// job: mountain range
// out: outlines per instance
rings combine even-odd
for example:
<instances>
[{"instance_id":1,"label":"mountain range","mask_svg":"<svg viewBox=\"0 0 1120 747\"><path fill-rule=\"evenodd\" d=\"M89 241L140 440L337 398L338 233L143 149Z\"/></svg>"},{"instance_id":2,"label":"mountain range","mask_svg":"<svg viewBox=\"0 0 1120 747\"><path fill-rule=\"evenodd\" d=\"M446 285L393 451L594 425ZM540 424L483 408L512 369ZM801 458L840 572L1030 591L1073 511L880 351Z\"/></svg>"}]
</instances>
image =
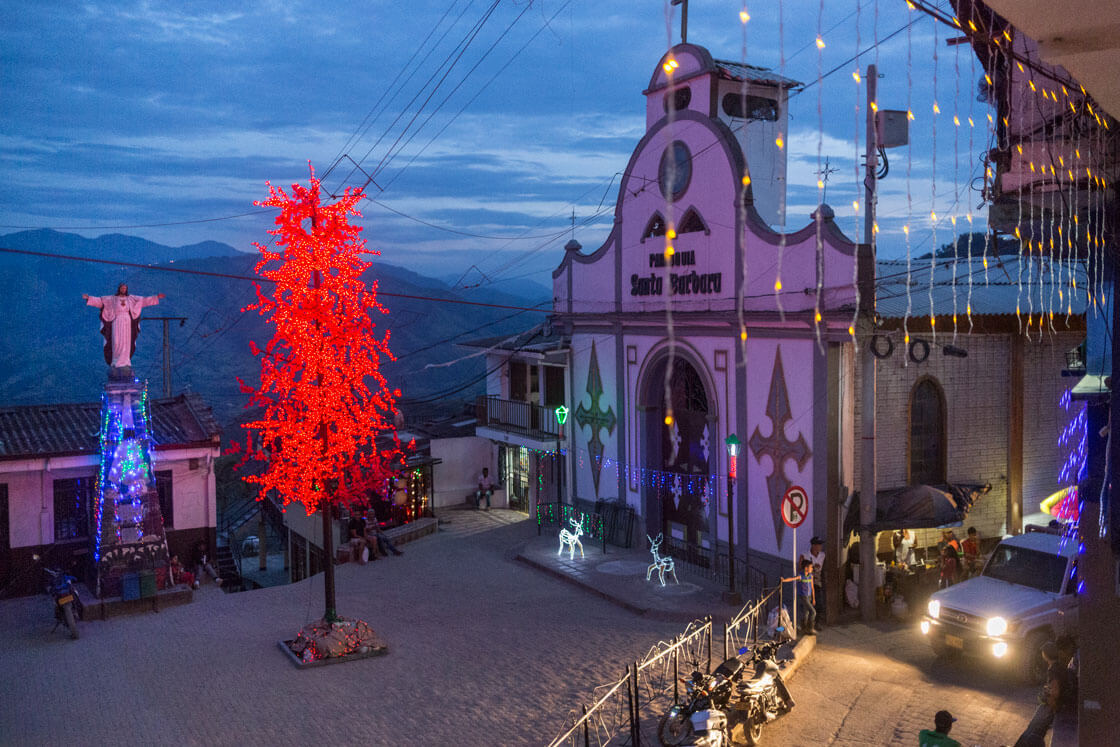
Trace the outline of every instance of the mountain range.
<instances>
[{"instance_id":1,"label":"mountain range","mask_svg":"<svg viewBox=\"0 0 1120 747\"><path fill-rule=\"evenodd\" d=\"M132 236L111 234L92 239L47 229L0 235L0 292L8 301L4 334L0 336L0 405L47 404L98 400L106 375L97 310L83 304L82 294L109 295L124 281L134 295L167 294L159 305L145 309L133 362L134 374L148 382L152 396L163 396L163 322L155 317L184 317L166 323L172 368L171 394L192 390L202 395L224 426L239 421L246 400L237 383L238 376L252 385L259 380L259 364L250 352L250 339L263 347L272 332L257 313L240 311L255 300L253 277L257 256L214 241L173 248ZM475 338L512 335L543 321L552 295L550 289L521 280L463 290L452 289L448 283L386 262L374 261L365 278L379 282L378 300L389 309L390 348L398 360L381 364L390 385L402 389L406 418L409 400L468 399L484 391L484 359L456 343ZM546 310L540 312L467 305L450 301L469 301ZM454 365L430 367L455 360Z\"/></svg>"}]
</instances>

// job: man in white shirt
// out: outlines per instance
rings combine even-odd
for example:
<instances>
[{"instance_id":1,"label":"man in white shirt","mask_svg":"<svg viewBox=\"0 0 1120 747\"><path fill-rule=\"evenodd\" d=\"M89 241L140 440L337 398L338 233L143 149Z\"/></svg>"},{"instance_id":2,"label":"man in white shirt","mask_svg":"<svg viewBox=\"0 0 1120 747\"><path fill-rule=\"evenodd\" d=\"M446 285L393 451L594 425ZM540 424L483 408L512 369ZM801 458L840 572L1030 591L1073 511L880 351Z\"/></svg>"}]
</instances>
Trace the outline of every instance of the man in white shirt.
<instances>
[{"instance_id":1,"label":"man in white shirt","mask_svg":"<svg viewBox=\"0 0 1120 747\"><path fill-rule=\"evenodd\" d=\"M482 499L485 498L486 504L486 510L490 510L490 500L493 493L493 482L490 477L488 468L483 468L478 479L478 489L475 496L476 502L476 508L480 507Z\"/></svg>"}]
</instances>

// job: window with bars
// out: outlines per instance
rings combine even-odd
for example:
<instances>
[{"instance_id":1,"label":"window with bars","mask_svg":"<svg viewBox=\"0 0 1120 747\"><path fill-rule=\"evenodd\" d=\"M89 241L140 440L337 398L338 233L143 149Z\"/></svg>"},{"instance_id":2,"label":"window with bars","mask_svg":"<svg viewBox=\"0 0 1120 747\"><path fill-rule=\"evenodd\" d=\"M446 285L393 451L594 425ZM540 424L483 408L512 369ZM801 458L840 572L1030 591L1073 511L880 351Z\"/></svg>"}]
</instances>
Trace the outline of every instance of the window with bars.
<instances>
[{"instance_id":1,"label":"window with bars","mask_svg":"<svg viewBox=\"0 0 1120 747\"><path fill-rule=\"evenodd\" d=\"M53 481L54 505L54 537L56 542L83 539L89 536L89 514L96 486L96 478L92 476L75 478L59 479Z\"/></svg>"},{"instance_id":2,"label":"window with bars","mask_svg":"<svg viewBox=\"0 0 1120 747\"><path fill-rule=\"evenodd\" d=\"M944 397L940 387L934 380L929 378L918 381L911 394L910 411L909 465L910 484L940 484L946 482L946 434Z\"/></svg>"}]
</instances>

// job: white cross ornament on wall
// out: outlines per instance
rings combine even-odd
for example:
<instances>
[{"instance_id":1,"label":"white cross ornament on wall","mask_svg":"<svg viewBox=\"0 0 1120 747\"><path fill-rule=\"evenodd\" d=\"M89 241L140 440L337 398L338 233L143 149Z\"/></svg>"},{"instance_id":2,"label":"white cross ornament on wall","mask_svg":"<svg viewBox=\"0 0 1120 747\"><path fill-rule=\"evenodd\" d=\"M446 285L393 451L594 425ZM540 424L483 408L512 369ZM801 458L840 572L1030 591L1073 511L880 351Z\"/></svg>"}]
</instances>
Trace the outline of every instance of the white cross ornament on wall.
<instances>
[{"instance_id":1,"label":"white cross ornament on wall","mask_svg":"<svg viewBox=\"0 0 1120 747\"><path fill-rule=\"evenodd\" d=\"M681 476L677 475L673 480L673 485L671 489L671 493L673 496L675 509L679 509L679 505L680 499L683 493L683 481Z\"/></svg>"},{"instance_id":2,"label":"white cross ornament on wall","mask_svg":"<svg viewBox=\"0 0 1120 747\"><path fill-rule=\"evenodd\" d=\"M700 444L704 461L708 461L709 457L709 448L710 444L709 435L709 426L705 424Z\"/></svg>"}]
</instances>

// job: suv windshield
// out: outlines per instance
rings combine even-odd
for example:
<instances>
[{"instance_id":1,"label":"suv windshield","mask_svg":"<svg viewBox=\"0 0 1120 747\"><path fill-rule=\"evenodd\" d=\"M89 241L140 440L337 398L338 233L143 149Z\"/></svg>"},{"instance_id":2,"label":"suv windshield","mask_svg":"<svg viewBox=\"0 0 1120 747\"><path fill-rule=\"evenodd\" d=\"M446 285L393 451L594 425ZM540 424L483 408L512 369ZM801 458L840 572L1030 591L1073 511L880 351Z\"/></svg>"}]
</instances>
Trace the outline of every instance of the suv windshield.
<instances>
[{"instance_id":1,"label":"suv windshield","mask_svg":"<svg viewBox=\"0 0 1120 747\"><path fill-rule=\"evenodd\" d=\"M1063 556L1004 544L1000 544L993 553L982 575L1056 594L1060 591L1064 573L1067 566L1067 559Z\"/></svg>"}]
</instances>

